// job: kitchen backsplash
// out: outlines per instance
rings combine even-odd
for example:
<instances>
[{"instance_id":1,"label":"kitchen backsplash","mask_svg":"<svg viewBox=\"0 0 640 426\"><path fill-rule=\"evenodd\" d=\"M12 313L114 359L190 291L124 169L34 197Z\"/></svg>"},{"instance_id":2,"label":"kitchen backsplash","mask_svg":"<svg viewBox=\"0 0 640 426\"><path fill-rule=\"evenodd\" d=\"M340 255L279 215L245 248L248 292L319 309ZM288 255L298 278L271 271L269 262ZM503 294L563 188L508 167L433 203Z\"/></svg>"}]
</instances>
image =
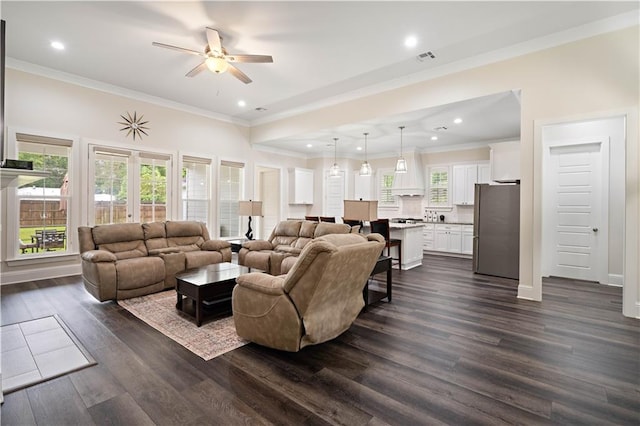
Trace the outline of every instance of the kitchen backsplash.
<instances>
[{"instance_id":1,"label":"kitchen backsplash","mask_svg":"<svg viewBox=\"0 0 640 426\"><path fill-rule=\"evenodd\" d=\"M474 210L473 206L455 206L451 209L438 210L437 208L425 208L422 216L424 221L428 221L429 216L435 217L434 222L437 222L440 215L445 215L445 222L466 223L473 223Z\"/></svg>"}]
</instances>

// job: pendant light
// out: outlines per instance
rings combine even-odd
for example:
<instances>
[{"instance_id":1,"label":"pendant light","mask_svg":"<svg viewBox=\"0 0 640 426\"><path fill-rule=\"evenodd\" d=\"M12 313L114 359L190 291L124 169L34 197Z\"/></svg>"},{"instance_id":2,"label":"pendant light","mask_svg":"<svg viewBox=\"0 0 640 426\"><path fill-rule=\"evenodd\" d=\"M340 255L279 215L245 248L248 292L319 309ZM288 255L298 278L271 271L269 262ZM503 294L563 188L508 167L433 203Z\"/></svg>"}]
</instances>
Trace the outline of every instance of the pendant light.
<instances>
[{"instance_id":1,"label":"pendant light","mask_svg":"<svg viewBox=\"0 0 640 426\"><path fill-rule=\"evenodd\" d=\"M372 169L370 165L367 160L367 139L368 133L363 133L363 134L365 138L365 159L361 166L359 174L361 175L359 176L371 176L372 174Z\"/></svg>"},{"instance_id":2,"label":"pendant light","mask_svg":"<svg viewBox=\"0 0 640 426\"><path fill-rule=\"evenodd\" d=\"M333 138L334 142L334 164L330 167L329 172L329 176L334 178L340 176L340 169L337 163L337 144L338 138Z\"/></svg>"},{"instance_id":3,"label":"pendant light","mask_svg":"<svg viewBox=\"0 0 640 426\"><path fill-rule=\"evenodd\" d=\"M406 161L403 156L403 138L402 140L404 126L399 126L400 132L400 156L397 161L395 169L395 173L407 173L407 166Z\"/></svg>"}]
</instances>

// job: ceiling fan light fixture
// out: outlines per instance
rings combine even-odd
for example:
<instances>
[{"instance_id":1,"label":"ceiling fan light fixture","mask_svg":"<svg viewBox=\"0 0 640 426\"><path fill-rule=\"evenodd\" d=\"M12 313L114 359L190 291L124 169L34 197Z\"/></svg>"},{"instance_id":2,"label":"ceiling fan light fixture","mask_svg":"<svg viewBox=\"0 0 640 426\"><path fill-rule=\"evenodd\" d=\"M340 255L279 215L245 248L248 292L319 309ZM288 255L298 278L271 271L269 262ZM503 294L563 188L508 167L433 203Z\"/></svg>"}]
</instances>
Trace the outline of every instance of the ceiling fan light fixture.
<instances>
[{"instance_id":1,"label":"ceiling fan light fixture","mask_svg":"<svg viewBox=\"0 0 640 426\"><path fill-rule=\"evenodd\" d=\"M406 161L403 156L403 138L402 138L404 126L399 126L400 132L400 156L397 161L395 169L395 173L407 173L407 166Z\"/></svg>"},{"instance_id":2,"label":"ceiling fan light fixture","mask_svg":"<svg viewBox=\"0 0 640 426\"><path fill-rule=\"evenodd\" d=\"M210 71L215 72L213 73L219 74L223 73L228 70L229 65L224 58L209 56L205 61L206 65Z\"/></svg>"}]
</instances>

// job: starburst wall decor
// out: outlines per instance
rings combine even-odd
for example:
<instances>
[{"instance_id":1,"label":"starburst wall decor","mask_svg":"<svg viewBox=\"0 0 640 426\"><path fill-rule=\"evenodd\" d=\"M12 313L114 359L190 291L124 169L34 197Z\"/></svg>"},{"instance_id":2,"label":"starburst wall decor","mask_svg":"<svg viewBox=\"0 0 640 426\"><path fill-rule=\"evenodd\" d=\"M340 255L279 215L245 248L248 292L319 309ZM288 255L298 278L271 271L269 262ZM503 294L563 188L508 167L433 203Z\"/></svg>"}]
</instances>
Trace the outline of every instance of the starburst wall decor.
<instances>
[{"instance_id":1,"label":"starburst wall decor","mask_svg":"<svg viewBox=\"0 0 640 426\"><path fill-rule=\"evenodd\" d=\"M133 140L135 141L137 136L140 139L142 139L142 133L146 136L149 134L144 131L150 128L143 126L150 121L143 121L143 115L137 118L137 114L134 110L133 118L127 111L127 117L120 115L125 122L117 122L125 126L119 130L123 131L127 130L126 137L133 133Z\"/></svg>"}]
</instances>

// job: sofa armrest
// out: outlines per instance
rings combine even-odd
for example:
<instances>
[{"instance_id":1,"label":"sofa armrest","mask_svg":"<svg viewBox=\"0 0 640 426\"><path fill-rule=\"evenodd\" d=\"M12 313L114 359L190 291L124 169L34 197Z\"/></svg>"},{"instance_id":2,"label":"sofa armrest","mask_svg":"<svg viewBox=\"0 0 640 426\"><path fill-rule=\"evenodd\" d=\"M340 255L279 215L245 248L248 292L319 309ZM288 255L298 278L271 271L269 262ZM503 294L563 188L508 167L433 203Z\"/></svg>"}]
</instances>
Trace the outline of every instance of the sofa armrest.
<instances>
[{"instance_id":1,"label":"sofa armrest","mask_svg":"<svg viewBox=\"0 0 640 426\"><path fill-rule=\"evenodd\" d=\"M250 241L243 243L243 248L245 248L252 251L269 250L273 250L273 246L271 242L264 240L252 240L254 241Z\"/></svg>"},{"instance_id":2,"label":"sofa armrest","mask_svg":"<svg viewBox=\"0 0 640 426\"><path fill-rule=\"evenodd\" d=\"M117 257L112 253L108 251L104 250L90 250L82 253L82 259L89 262L93 263L104 262L113 262L117 261Z\"/></svg>"},{"instance_id":3,"label":"sofa armrest","mask_svg":"<svg viewBox=\"0 0 640 426\"><path fill-rule=\"evenodd\" d=\"M212 251L220 251L226 248L230 248L231 244L227 241L219 240L206 240L201 246L202 251L203 250Z\"/></svg>"},{"instance_id":4,"label":"sofa armrest","mask_svg":"<svg viewBox=\"0 0 640 426\"><path fill-rule=\"evenodd\" d=\"M264 273L253 272L251 273L240 275L236 280L238 286L261 293L275 296L284 294L283 286L284 280L282 277L274 276Z\"/></svg>"}]
</instances>

